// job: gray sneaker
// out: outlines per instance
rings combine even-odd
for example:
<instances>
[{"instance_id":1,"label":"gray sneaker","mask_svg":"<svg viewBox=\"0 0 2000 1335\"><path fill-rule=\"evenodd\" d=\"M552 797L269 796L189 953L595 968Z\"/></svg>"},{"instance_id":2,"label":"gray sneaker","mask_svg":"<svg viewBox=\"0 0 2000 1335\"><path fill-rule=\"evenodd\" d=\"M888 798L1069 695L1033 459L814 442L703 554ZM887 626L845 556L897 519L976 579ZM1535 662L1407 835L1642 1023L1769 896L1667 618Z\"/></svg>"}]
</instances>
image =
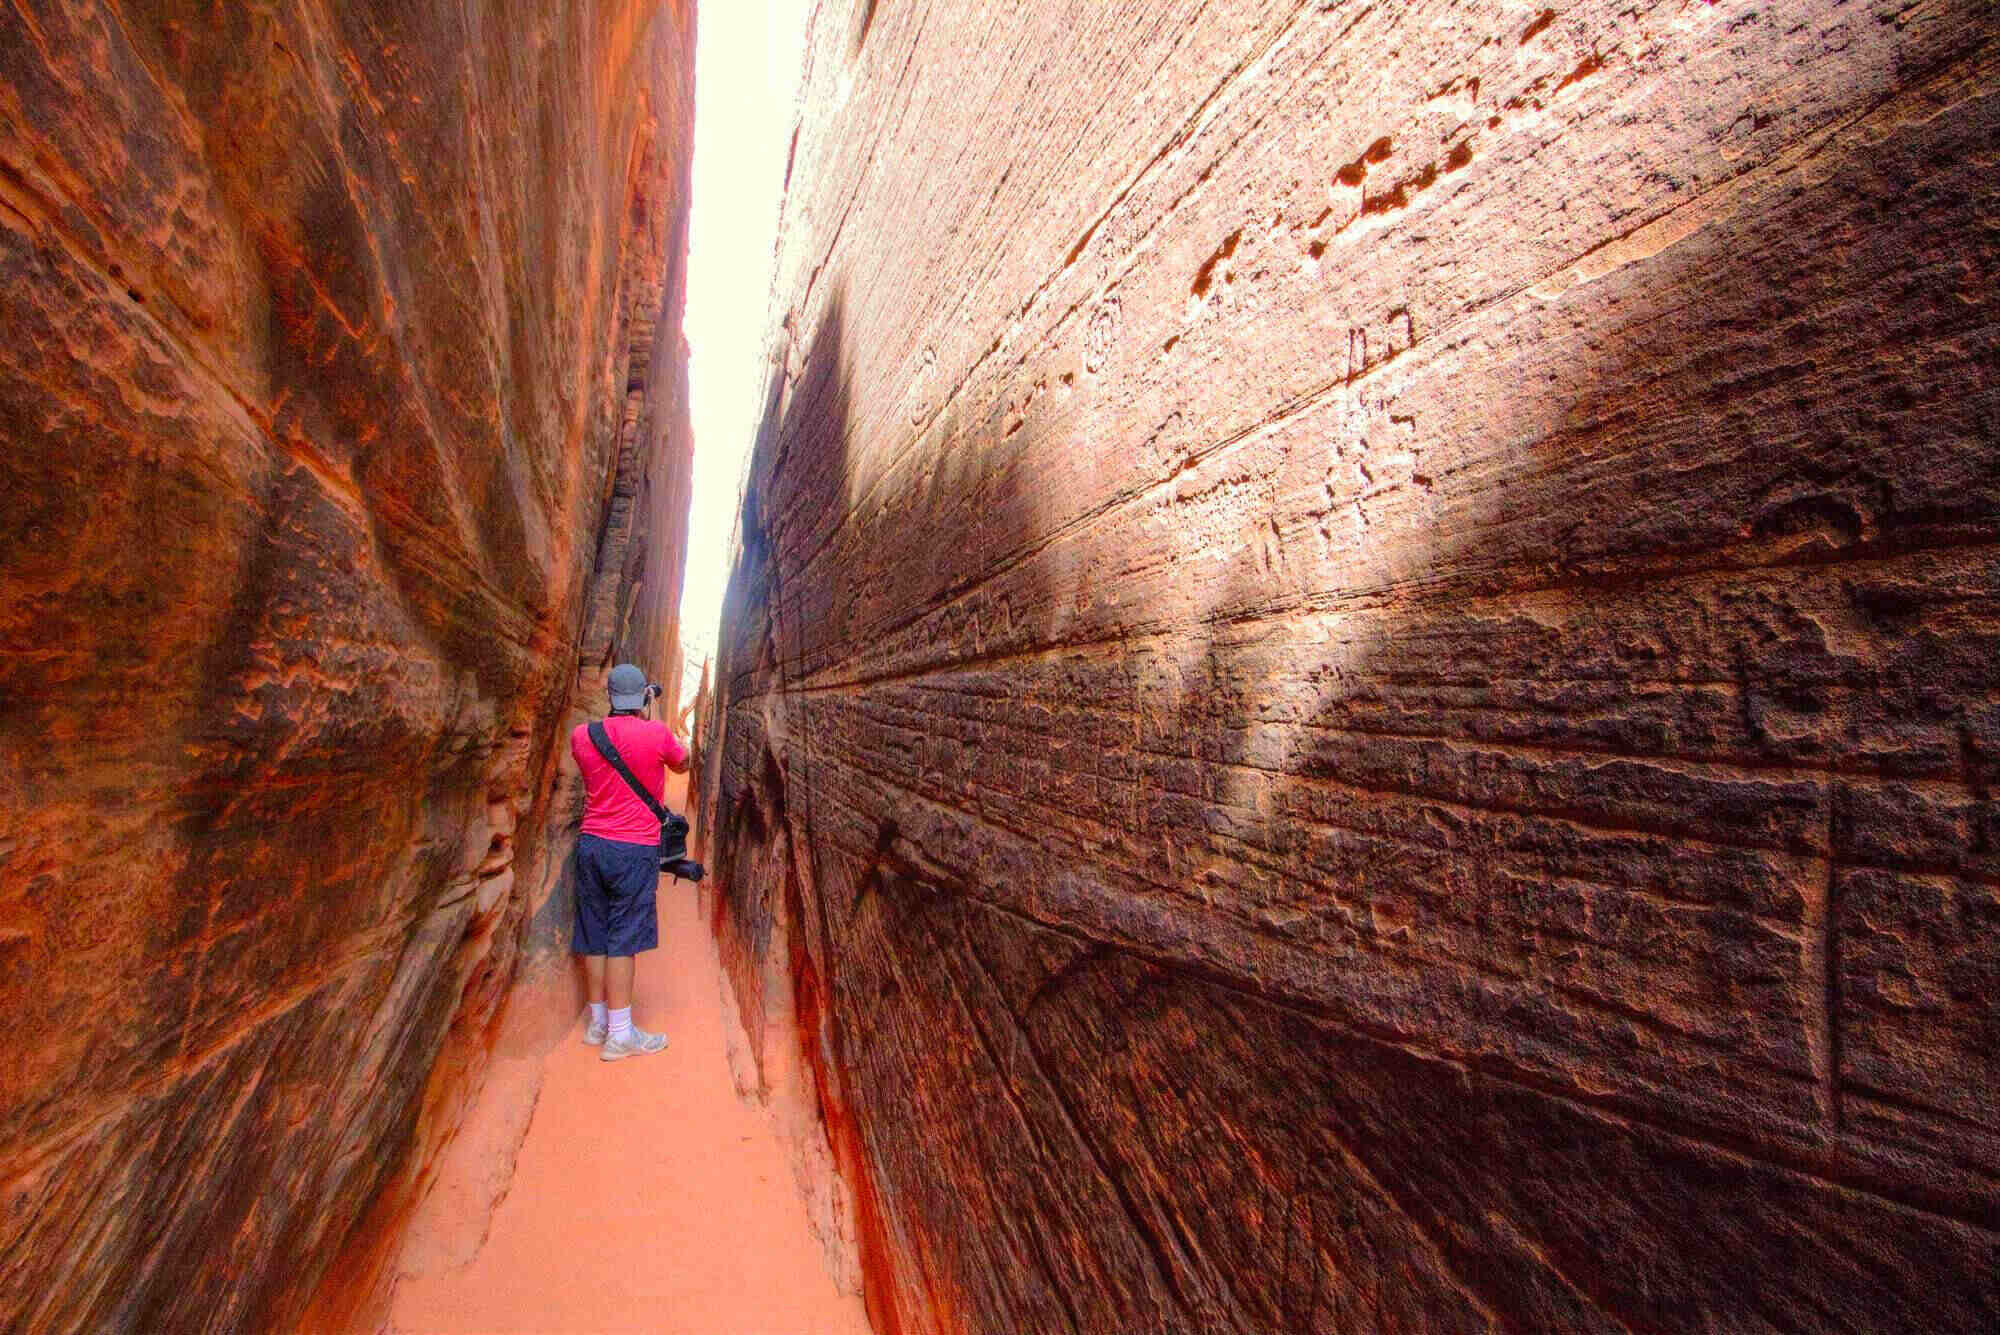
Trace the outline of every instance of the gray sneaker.
<instances>
[{"instance_id":1,"label":"gray sneaker","mask_svg":"<svg viewBox=\"0 0 2000 1335\"><path fill-rule=\"evenodd\" d=\"M602 1044L600 1060L608 1062L620 1060L627 1057L646 1055L663 1050L669 1044L665 1035L644 1030L635 1025L627 1038L621 1039L607 1037Z\"/></svg>"},{"instance_id":2,"label":"gray sneaker","mask_svg":"<svg viewBox=\"0 0 2000 1335\"><path fill-rule=\"evenodd\" d=\"M583 1040L585 1044L594 1046L603 1044L606 1038L608 1027L607 1022L600 1020L589 1020L587 1024Z\"/></svg>"}]
</instances>

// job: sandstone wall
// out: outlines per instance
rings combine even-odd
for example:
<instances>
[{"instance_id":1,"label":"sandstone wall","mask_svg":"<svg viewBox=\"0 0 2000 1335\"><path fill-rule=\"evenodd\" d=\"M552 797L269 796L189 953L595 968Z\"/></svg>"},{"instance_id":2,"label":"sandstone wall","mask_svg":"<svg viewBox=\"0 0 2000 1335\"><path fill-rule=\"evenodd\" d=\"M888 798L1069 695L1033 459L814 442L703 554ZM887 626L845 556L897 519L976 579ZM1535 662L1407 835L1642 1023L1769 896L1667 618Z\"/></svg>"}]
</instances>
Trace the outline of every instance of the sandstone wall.
<instances>
[{"instance_id":1,"label":"sandstone wall","mask_svg":"<svg viewBox=\"0 0 2000 1335\"><path fill-rule=\"evenodd\" d=\"M691 121L692 5L685 0L185 4L39 0L0 9L0 808L0 1329L227 1330L293 1326L344 1242L350 1256L309 1319L338 1326L369 1287L380 1247L348 1239L371 1202L386 1231L459 1114L564 851L555 781L573 685L593 685L614 652L672 665L690 444L680 314Z\"/></svg>"},{"instance_id":2,"label":"sandstone wall","mask_svg":"<svg viewBox=\"0 0 2000 1335\"><path fill-rule=\"evenodd\" d=\"M820 6L780 240L772 401L751 474L704 775L732 973L767 1055L796 1013L883 1331L1985 1331L2000 1323L2000 819L1991 790L2000 761L2000 46L1988 4L1830 3L1147 3L939 4Z\"/></svg>"}]
</instances>

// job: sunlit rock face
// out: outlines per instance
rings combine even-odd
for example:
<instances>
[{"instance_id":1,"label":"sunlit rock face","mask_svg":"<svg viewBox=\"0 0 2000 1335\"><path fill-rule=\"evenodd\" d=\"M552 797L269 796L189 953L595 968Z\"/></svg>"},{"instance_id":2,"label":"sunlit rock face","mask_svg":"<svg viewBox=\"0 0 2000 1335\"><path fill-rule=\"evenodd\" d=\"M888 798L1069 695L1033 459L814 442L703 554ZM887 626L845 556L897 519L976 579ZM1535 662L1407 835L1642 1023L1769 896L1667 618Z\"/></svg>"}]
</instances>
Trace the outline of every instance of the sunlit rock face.
<instances>
[{"instance_id":1,"label":"sunlit rock face","mask_svg":"<svg viewBox=\"0 0 2000 1335\"><path fill-rule=\"evenodd\" d=\"M227 1330L290 1326L384 1182L409 1195L477 1076L480 1049L563 849L547 841L561 715L614 646L671 661L687 472L681 303L693 6L680 2L192 5L33 0L0 8L0 890L0 1329Z\"/></svg>"},{"instance_id":2,"label":"sunlit rock face","mask_svg":"<svg viewBox=\"0 0 2000 1335\"><path fill-rule=\"evenodd\" d=\"M751 477L704 780L732 967L754 1033L796 1013L884 1331L1992 1331L2000 1317L2000 619L2000 60L1988 7L1965 4L1107 2L1090 6L822 5L784 207L770 404Z\"/></svg>"}]
</instances>

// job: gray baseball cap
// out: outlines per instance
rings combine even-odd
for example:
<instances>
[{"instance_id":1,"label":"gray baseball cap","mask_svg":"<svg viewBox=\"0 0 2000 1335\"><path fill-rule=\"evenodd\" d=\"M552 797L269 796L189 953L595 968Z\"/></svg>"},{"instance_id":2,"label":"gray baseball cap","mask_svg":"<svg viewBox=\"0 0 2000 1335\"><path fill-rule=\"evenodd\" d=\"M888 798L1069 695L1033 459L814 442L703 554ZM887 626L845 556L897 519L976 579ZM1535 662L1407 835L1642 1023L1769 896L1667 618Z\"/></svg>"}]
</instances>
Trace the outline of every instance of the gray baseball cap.
<instances>
[{"instance_id":1,"label":"gray baseball cap","mask_svg":"<svg viewBox=\"0 0 2000 1335\"><path fill-rule=\"evenodd\" d=\"M640 709L645 706L649 697L647 691L649 681L645 673L637 666L629 663L622 663L612 669L607 680L612 710Z\"/></svg>"}]
</instances>

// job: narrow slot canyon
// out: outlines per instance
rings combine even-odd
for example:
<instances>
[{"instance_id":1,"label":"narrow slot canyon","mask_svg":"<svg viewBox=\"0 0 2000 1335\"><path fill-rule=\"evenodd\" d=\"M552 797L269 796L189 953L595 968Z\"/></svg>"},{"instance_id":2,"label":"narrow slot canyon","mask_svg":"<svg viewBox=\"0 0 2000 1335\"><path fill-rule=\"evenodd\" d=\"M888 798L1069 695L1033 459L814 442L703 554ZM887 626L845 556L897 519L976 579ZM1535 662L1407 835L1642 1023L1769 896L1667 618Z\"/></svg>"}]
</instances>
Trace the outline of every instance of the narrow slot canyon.
<instances>
[{"instance_id":1,"label":"narrow slot canyon","mask_svg":"<svg viewBox=\"0 0 2000 1335\"><path fill-rule=\"evenodd\" d=\"M1996 1331L2000 1318L2000 32L1988 0L1004 0L359 0L11 0L0 14L0 1158L0 1333L672 1331L693 1335L1284 1335ZM670 1046L614 1065L585 1043L575 931L585 784L569 746L623 661L641 665L692 758L666 791L708 876L659 884L659 949L638 956L635 1016ZM769 27L771 227L722 287L764 332L752 358L705 331L700 128L752 173L762 140L697 97L750 74L696 52L754 5ZM703 404L744 380L742 440Z\"/></svg>"}]
</instances>

